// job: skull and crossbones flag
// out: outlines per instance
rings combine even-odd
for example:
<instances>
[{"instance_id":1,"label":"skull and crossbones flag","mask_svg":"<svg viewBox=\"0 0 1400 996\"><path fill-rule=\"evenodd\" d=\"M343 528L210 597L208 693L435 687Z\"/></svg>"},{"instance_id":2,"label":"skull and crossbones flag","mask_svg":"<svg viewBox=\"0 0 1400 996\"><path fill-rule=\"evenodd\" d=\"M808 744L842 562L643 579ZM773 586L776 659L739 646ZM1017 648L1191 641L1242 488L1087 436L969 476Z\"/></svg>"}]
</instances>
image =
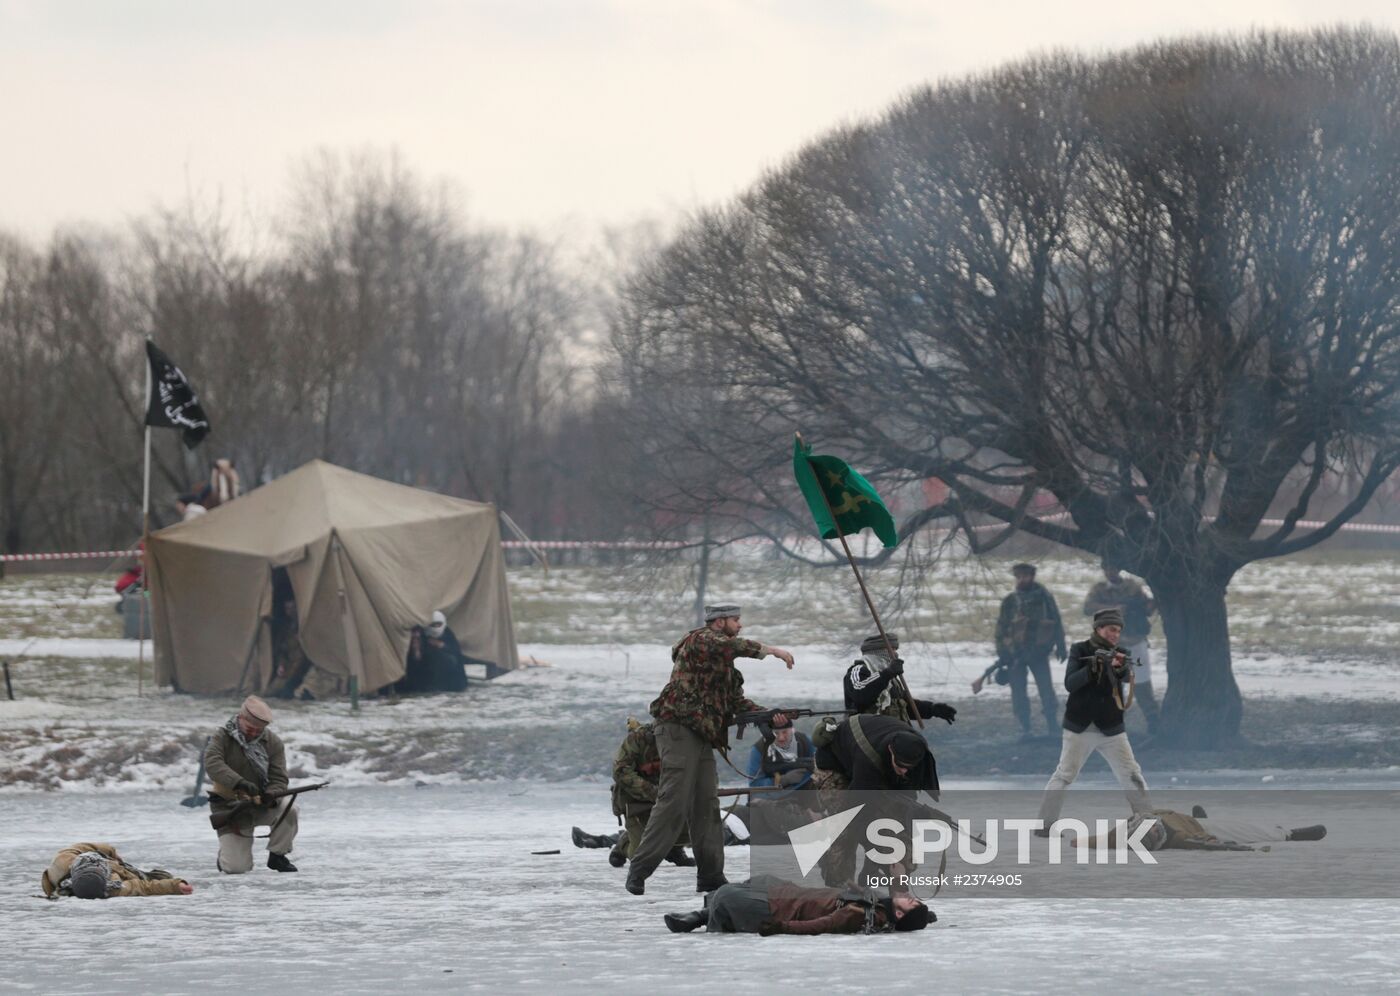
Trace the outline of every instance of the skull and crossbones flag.
<instances>
[{"instance_id":1,"label":"skull and crossbones flag","mask_svg":"<svg viewBox=\"0 0 1400 996\"><path fill-rule=\"evenodd\" d=\"M185 375L152 341L146 340L147 357L150 367L150 386L145 421L148 426L180 429L185 446L191 450L197 447L210 430L210 423Z\"/></svg>"}]
</instances>

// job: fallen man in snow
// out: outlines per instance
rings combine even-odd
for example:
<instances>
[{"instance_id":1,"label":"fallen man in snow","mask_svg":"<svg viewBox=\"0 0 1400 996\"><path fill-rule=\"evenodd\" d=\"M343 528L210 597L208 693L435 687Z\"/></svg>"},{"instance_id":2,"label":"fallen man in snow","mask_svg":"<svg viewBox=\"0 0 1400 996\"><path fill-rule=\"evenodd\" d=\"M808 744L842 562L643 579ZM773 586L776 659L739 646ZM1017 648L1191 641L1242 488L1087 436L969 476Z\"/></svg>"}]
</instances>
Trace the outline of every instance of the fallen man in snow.
<instances>
[{"instance_id":1,"label":"fallen man in snow","mask_svg":"<svg viewBox=\"0 0 1400 996\"><path fill-rule=\"evenodd\" d=\"M189 883L162 870L141 871L124 861L113 846L107 844L78 843L59 852L41 877L41 886L47 898L71 897L87 899L103 899L115 896L188 895L194 891Z\"/></svg>"},{"instance_id":2,"label":"fallen man in snow","mask_svg":"<svg viewBox=\"0 0 1400 996\"><path fill-rule=\"evenodd\" d=\"M916 897L903 895L877 900L855 891L805 887L764 874L744 882L728 883L706 896L704 908L690 913L666 914L663 919L671 932L690 932L705 926L707 932L757 933L761 935L788 934L868 933L921 930L936 919L932 911Z\"/></svg>"},{"instance_id":3,"label":"fallen man in snow","mask_svg":"<svg viewBox=\"0 0 1400 996\"><path fill-rule=\"evenodd\" d=\"M1145 819L1156 819L1156 824L1142 837L1141 846L1148 851L1169 849L1220 850L1254 850L1254 844L1290 841L1312 841L1322 839L1326 834L1326 826L1318 825L1293 829L1238 821L1210 819L1202 807L1196 805L1191 816L1162 808L1149 814L1134 816L1126 823L1130 836ZM1077 837L1072 846L1098 847L1097 837L1091 837L1081 843ZM1114 847L1116 843L1115 831L1109 831L1104 846Z\"/></svg>"}]
</instances>

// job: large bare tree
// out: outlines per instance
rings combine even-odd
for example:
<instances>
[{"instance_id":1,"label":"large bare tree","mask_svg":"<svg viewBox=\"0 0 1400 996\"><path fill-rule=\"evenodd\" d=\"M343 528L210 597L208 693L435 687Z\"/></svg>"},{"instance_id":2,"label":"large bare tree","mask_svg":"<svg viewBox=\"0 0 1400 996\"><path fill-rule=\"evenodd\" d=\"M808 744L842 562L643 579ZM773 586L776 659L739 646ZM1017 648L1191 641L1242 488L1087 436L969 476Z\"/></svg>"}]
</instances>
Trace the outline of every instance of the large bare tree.
<instances>
[{"instance_id":1,"label":"large bare tree","mask_svg":"<svg viewBox=\"0 0 1400 996\"><path fill-rule=\"evenodd\" d=\"M1242 565L1311 548L1359 513L1400 464L1400 266L1400 50L1395 37L1363 29L1164 43L1097 60L1055 55L912 94L880 121L837 131L803 149L731 206L700 217L633 281L613 340L633 391L660 395L647 444L666 455L673 511L711 507L722 497L768 514L789 506L793 492L771 492L762 484L780 471L796 424L886 482L941 478L950 498L905 520L906 536L933 522L953 523L983 552L1018 531L1111 558L1152 583L1166 630L1171 678L1162 720L1166 740L1207 747L1238 736L1242 705L1231 664L1225 590ZM1320 529L1300 530L1324 481L1348 472L1353 490ZM1057 501L1059 517L1029 514L1044 495ZM737 483L722 496L705 488L723 479ZM970 526L1001 524L990 536Z\"/></svg>"}]
</instances>

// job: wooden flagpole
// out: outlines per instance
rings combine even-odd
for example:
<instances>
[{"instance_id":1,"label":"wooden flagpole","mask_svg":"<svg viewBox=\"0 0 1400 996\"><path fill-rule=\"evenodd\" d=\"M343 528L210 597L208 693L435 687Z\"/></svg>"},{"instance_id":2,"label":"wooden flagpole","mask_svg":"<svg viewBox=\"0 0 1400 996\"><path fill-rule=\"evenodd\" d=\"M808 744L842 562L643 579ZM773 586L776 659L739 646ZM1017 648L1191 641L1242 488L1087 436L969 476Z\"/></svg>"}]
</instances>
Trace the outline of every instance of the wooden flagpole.
<instances>
[{"instance_id":1,"label":"wooden flagpole","mask_svg":"<svg viewBox=\"0 0 1400 996\"><path fill-rule=\"evenodd\" d=\"M892 661L896 655L875 606L852 554L843 531L839 523L819 477L816 481L824 503L865 602L889 656ZM920 729L924 728L924 723L903 674L895 678L910 715ZM796 438L805 448L806 444L798 431ZM817 470L808 460L809 465L816 475Z\"/></svg>"}]
</instances>

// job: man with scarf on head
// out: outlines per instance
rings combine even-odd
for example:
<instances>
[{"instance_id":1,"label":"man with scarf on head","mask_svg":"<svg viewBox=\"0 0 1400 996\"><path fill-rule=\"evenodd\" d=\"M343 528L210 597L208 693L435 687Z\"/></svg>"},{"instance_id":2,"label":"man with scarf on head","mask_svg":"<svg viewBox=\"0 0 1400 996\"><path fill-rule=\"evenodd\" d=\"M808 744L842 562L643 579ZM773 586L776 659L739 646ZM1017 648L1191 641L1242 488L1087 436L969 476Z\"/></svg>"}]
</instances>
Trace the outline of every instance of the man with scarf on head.
<instances>
[{"instance_id":1,"label":"man with scarf on head","mask_svg":"<svg viewBox=\"0 0 1400 996\"><path fill-rule=\"evenodd\" d=\"M1115 685L1127 679L1132 663L1119 645L1124 619L1118 609L1105 609L1093 616L1093 637L1069 647L1065 686L1069 694L1063 721L1062 752L1057 766L1045 789L1039 814L1043 824L1037 836L1049 836L1051 826L1061 813L1065 790L1072 784L1090 755L1096 751L1104 757L1124 790L1133 813L1151 814L1152 806L1145 779L1127 738L1119 695L1115 698Z\"/></svg>"},{"instance_id":2,"label":"man with scarf on head","mask_svg":"<svg viewBox=\"0 0 1400 996\"><path fill-rule=\"evenodd\" d=\"M643 895L646 881L680 838L681 832L687 830L697 864L697 892L710 892L725 884L723 834L717 795L718 779L714 750L728 750L728 731L738 711L763 711L743 694L743 674L733 665L736 658L778 657L791 670L795 661L788 651L738 636L742 628L739 605L724 604L705 606L705 625L686 634L672 648L673 669L668 683L651 706L662 769L658 795L642 837L633 854L625 887L633 895ZM772 725L787 725L787 717L778 713Z\"/></svg>"},{"instance_id":3,"label":"man with scarf on head","mask_svg":"<svg viewBox=\"0 0 1400 996\"><path fill-rule=\"evenodd\" d=\"M286 855L292 850L299 824L293 796L264 801L263 793L288 789L284 743L267 728L274 716L265 701L253 695L245 699L238 713L212 735L205 754L205 770L212 783L209 796L212 813L228 812L236 803L250 801L256 804L219 831L218 870L228 874L242 874L252 870L254 827L270 825L268 867L281 873L298 871Z\"/></svg>"},{"instance_id":4,"label":"man with scarf on head","mask_svg":"<svg viewBox=\"0 0 1400 996\"><path fill-rule=\"evenodd\" d=\"M866 638L860 645L861 657L848 668L843 679L845 706L847 710L869 715L890 716L912 724L907 700L894 680L904 674L904 662L897 654L899 643L896 633L888 633L882 638L878 633ZM938 718L953 724L957 710L948 704L915 699L914 703L923 719Z\"/></svg>"},{"instance_id":5,"label":"man with scarf on head","mask_svg":"<svg viewBox=\"0 0 1400 996\"><path fill-rule=\"evenodd\" d=\"M59 851L51 864L41 875L41 887L46 897L53 899L69 896L86 899L101 899L122 896L189 895L194 890L188 882L160 869L142 871L124 861L112 845L96 843L79 843Z\"/></svg>"}]
</instances>

